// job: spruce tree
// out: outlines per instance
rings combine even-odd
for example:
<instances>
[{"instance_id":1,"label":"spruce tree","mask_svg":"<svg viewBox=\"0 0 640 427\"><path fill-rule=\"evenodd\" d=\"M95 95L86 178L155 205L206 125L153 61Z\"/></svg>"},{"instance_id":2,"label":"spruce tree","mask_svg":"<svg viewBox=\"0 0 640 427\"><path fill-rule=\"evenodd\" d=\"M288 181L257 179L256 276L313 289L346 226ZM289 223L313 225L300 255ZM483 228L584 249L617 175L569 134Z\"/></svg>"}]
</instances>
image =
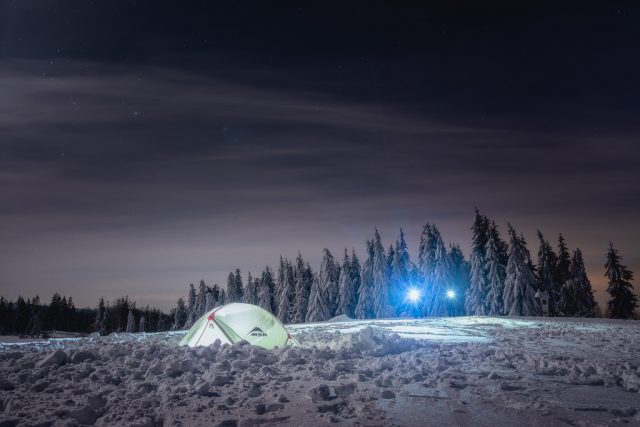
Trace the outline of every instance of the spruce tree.
<instances>
[{"instance_id":1,"label":"spruce tree","mask_svg":"<svg viewBox=\"0 0 640 427\"><path fill-rule=\"evenodd\" d=\"M284 292L286 285L286 260L280 255L278 268L277 271L275 283L275 303L273 307L275 313L277 318L280 312L279 308L279 304L282 292ZM285 311L287 308L285 306Z\"/></svg>"},{"instance_id":2,"label":"spruce tree","mask_svg":"<svg viewBox=\"0 0 640 427\"><path fill-rule=\"evenodd\" d=\"M310 288L307 283L307 277L304 261L300 252L296 258L296 262L294 274L295 287L294 308L294 313L292 321L295 323L304 323L306 318L307 309L309 302L309 296Z\"/></svg>"},{"instance_id":3,"label":"spruce tree","mask_svg":"<svg viewBox=\"0 0 640 427\"><path fill-rule=\"evenodd\" d=\"M215 296L212 289L208 288L206 295L206 302L205 313L206 313L210 311L218 305Z\"/></svg>"},{"instance_id":4,"label":"spruce tree","mask_svg":"<svg viewBox=\"0 0 640 427\"><path fill-rule=\"evenodd\" d=\"M227 296L229 300L229 302L238 302L240 301L239 292L237 292L236 287L235 275L231 272L230 272L227 278Z\"/></svg>"},{"instance_id":5,"label":"spruce tree","mask_svg":"<svg viewBox=\"0 0 640 427\"><path fill-rule=\"evenodd\" d=\"M434 225L431 231L434 240L435 252L434 267L429 298L429 316L443 316L452 310L449 309L451 302L446 300L448 291L457 291L453 286L452 268L446 248L439 231Z\"/></svg>"},{"instance_id":6,"label":"spruce tree","mask_svg":"<svg viewBox=\"0 0 640 427\"><path fill-rule=\"evenodd\" d=\"M160 315L158 318L156 325L156 331L159 332L164 332L166 328L166 322L164 316L165 315L160 314Z\"/></svg>"},{"instance_id":7,"label":"spruce tree","mask_svg":"<svg viewBox=\"0 0 640 427\"><path fill-rule=\"evenodd\" d=\"M106 309L104 299L105 298L101 297L98 304L98 307L93 329L101 335L107 335L106 318Z\"/></svg>"},{"instance_id":8,"label":"spruce tree","mask_svg":"<svg viewBox=\"0 0 640 427\"><path fill-rule=\"evenodd\" d=\"M329 310L330 317L334 316L338 306L338 287L339 273L336 264L332 255L328 249L324 247L319 275L320 285L325 295Z\"/></svg>"},{"instance_id":9,"label":"spruce tree","mask_svg":"<svg viewBox=\"0 0 640 427\"><path fill-rule=\"evenodd\" d=\"M503 297L504 314L511 316L536 316L540 314L539 305L535 297L535 286L536 280L530 257L530 253L526 246L526 242L523 236L518 236L513 228L509 223L508 230L510 238L509 249L509 256L506 273L505 285Z\"/></svg>"},{"instance_id":10,"label":"spruce tree","mask_svg":"<svg viewBox=\"0 0 640 427\"><path fill-rule=\"evenodd\" d=\"M55 292L52 296L46 315L46 322L49 328L49 329L56 330L61 329L62 299L59 293Z\"/></svg>"},{"instance_id":11,"label":"spruce tree","mask_svg":"<svg viewBox=\"0 0 640 427\"><path fill-rule=\"evenodd\" d=\"M404 301L405 295L407 290L411 284L411 275L412 267L406 242L404 232L401 228L398 240L397 240L391 267L390 284L390 292L392 296L391 301L397 315L407 310Z\"/></svg>"},{"instance_id":12,"label":"spruce tree","mask_svg":"<svg viewBox=\"0 0 640 427\"><path fill-rule=\"evenodd\" d=\"M422 303L420 308L420 312L423 316L427 316L429 311L429 306L431 286L430 284L434 266L435 258L435 247L432 247L433 243L432 236L432 227L430 223L426 223L423 227L420 238L418 255L417 278L421 284L422 298Z\"/></svg>"},{"instance_id":13,"label":"spruce tree","mask_svg":"<svg viewBox=\"0 0 640 427\"><path fill-rule=\"evenodd\" d=\"M355 315L356 307L358 303L358 294L361 282L361 267L359 259L354 249L352 249L351 258L350 268L352 284L353 293L354 293L353 300L354 302L353 311L354 317Z\"/></svg>"},{"instance_id":14,"label":"spruce tree","mask_svg":"<svg viewBox=\"0 0 640 427\"><path fill-rule=\"evenodd\" d=\"M581 251L577 248L574 252L571 262L569 279L565 281L561 289L559 303L559 310L561 314L566 316L587 317L594 317L596 304L593 295L592 287L587 275Z\"/></svg>"},{"instance_id":15,"label":"spruce tree","mask_svg":"<svg viewBox=\"0 0 640 427\"><path fill-rule=\"evenodd\" d=\"M374 253L373 241L367 240L366 244L367 254L367 258L364 263L361 270L360 285L358 289L358 301L355 312L356 319L369 319L374 317L373 294L373 275Z\"/></svg>"},{"instance_id":16,"label":"spruce tree","mask_svg":"<svg viewBox=\"0 0 640 427\"><path fill-rule=\"evenodd\" d=\"M235 302L241 302L243 298L244 290L244 288L241 273L239 269L236 269L234 279L235 277L235 287L237 294L237 301Z\"/></svg>"},{"instance_id":17,"label":"spruce tree","mask_svg":"<svg viewBox=\"0 0 640 427\"><path fill-rule=\"evenodd\" d=\"M322 290L319 277L315 274L313 280L310 292L308 309L306 315L306 322L316 322L328 320L330 316L328 305L325 292Z\"/></svg>"},{"instance_id":18,"label":"spruce tree","mask_svg":"<svg viewBox=\"0 0 640 427\"><path fill-rule=\"evenodd\" d=\"M195 323L199 318L203 316L206 310L206 297L208 289L203 279L199 284L198 294L197 292L196 299L194 309L193 319L191 323Z\"/></svg>"},{"instance_id":19,"label":"spruce tree","mask_svg":"<svg viewBox=\"0 0 640 427\"><path fill-rule=\"evenodd\" d=\"M494 316L503 314L503 297L504 285L506 274L506 263L502 263L509 259L501 252L505 249L500 238L496 223L492 222L489 232L489 238L487 242L485 255L486 261L485 269L488 273L488 283L489 291L487 295L488 315Z\"/></svg>"},{"instance_id":20,"label":"spruce tree","mask_svg":"<svg viewBox=\"0 0 640 427\"><path fill-rule=\"evenodd\" d=\"M273 305L272 303L275 286L275 283L273 279L273 275L270 268L267 265L262 274L257 291L257 305L266 310L273 313Z\"/></svg>"},{"instance_id":21,"label":"spruce tree","mask_svg":"<svg viewBox=\"0 0 640 427\"><path fill-rule=\"evenodd\" d=\"M31 301L25 301L23 297L18 295L18 299L16 302L16 316L13 322L13 329L17 334L21 335L27 332L27 327L29 324L29 317L31 313Z\"/></svg>"},{"instance_id":22,"label":"spruce tree","mask_svg":"<svg viewBox=\"0 0 640 427\"><path fill-rule=\"evenodd\" d=\"M564 238L562 234L559 234L558 239L558 252L556 270L556 283L561 287L565 282L571 278L572 274L571 270L572 266L572 259L570 255L568 247Z\"/></svg>"},{"instance_id":23,"label":"spruce tree","mask_svg":"<svg viewBox=\"0 0 640 427\"><path fill-rule=\"evenodd\" d=\"M134 315L133 310L129 310L127 319L126 332L128 333L132 333L136 332L136 328L135 319Z\"/></svg>"},{"instance_id":24,"label":"spruce tree","mask_svg":"<svg viewBox=\"0 0 640 427\"><path fill-rule=\"evenodd\" d=\"M393 266L393 262L395 258L395 249L393 245L394 244L390 244L388 249L385 255L385 257L387 265L387 271L389 286L391 289L391 278Z\"/></svg>"},{"instance_id":25,"label":"spruce tree","mask_svg":"<svg viewBox=\"0 0 640 427\"><path fill-rule=\"evenodd\" d=\"M42 332L42 318L41 316L42 308L40 305L40 301L39 296L36 295L31 302L31 311L30 320L26 331L30 336L35 337L40 336Z\"/></svg>"},{"instance_id":26,"label":"spruce tree","mask_svg":"<svg viewBox=\"0 0 640 427\"><path fill-rule=\"evenodd\" d=\"M538 263L537 290L549 293L549 316L558 316L557 303L559 296L559 286L556 281L557 275L557 257L548 241L545 240L543 235L538 229L537 234L539 240Z\"/></svg>"},{"instance_id":27,"label":"spruce tree","mask_svg":"<svg viewBox=\"0 0 640 427\"><path fill-rule=\"evenodd\" d=\"M453 307L452 314L455 315L464 315L465 311L464 302L465 304L464 296L469 288L470 282L469 264L465 259L464 255L461 249L458 245L454 245L450 248L449 255L450 264L452 269L453 288L456 293L454 300L450 302L450 307Z\"/></svg>"},{"instance_id":28,"label":"spruce tree","mask_svg":"<svg viewBox=\"0 0 640 427\"><path fill-rule=\"evenodd\" d=\"M177 303L174 315L173 324L170 330L179 330L187 328L186 324L188 315L184 300L181 296L177 301Z\"/></svg>"},{"instance_id":29,"label":"spruce tree","mask_svg":"<svg viewBox=\"0 0 640 427\"><path fill-rule=\"evenodd\" d=\"M4 297L0 295L0 335L9 333L9 321L10 315L9 304L8 300Z\"/></svg>"},{"instance_id":30,"label":"spruce tree","mask_svg":"<svg viewBox=\"0 0 640 427\"><path fill-rule=\"evenodd\" d=\"M194 285L190 284L187 303L187 320L183 327L186 329L189 329L197 319L197 314L195 310L196 302L196 293Z\"/></svg>"},{"instance_id":31,"label":"spruce tree","mask_svg":"<svg viewBox=\"0 0 640 427\"><path fill-rule=\"evenodd\" d=\"M632 317L635 309L638 307L638 298L633 292L633 286L631 282L633 279L633 272L625 266L621 264L622 258L619 253L610 242L607 256L607 260L605 265L606 269L605 277L608 279L608 286L607 291L611 297L608 303L608 317L620 319L628 319Z\"/></svg>"},{"instance_id":32,"label":"spruce tree","mask_svg":"<svg viewBox=\"0 0 640 427\"><path fill-rule=\"evenodd\" d=\"M373 249L374 249L373 266L373 305L375 317L380 318L388 317L393 315L389 301L388 270L388 265L385 257L385 253L378 230L375 229Z\"/></svg>"},{"instance_id":33,"label":"spruce tree","mask_svg":"<svg viewBox=\"0 0 640 427\"><path fill-rule=\"evenodd\" d=\"M293 269L289 261L286 261L283 266L283 281L279 295L277 316L280 321L285 324L289 323L293 321L294 305L295 285Z\"/></svg>"},{"instance_id":34,"label":"spruce tree","mask_svg":"<svg viewBox=\"0 0 640 427\"><path fill-rule=\"evenodd\" d=\"M146 319L144 315L143 314L140 318L138 329L138 332L147 332L147 326Z\"/></svg>"},{"instance_id":35,"label":"spruce tree","mask_svg":"<svg viewBox=\"0 0 640 427\"><path fill-rule=\"evenodd\" d=\"M470 256L470 275L471 279L470 283L470 287L465 298L465 308L468 315L486 315L489 311L487 297L489 290L489 286L486 268L486 246L489 236L489 220L476 209L474 222L471 228L473 232L471 255Z\"/></svg>"},{"instance_id":36,"label":"spruce tree","mask_svg":"<svg viewBox=\"0 0 640 427\"><path fill-rule=\"evenodd\" d=\"M244 303L256 305L257 301L257 290L254 279L252 277L251 272L248 272L247 283L243 297L243 301Z\"/></svg>"},{"instance_id":37,"label":"spruce tree","mask_svg":"<svg viewBox=\"0 0 640 427\"><path fill-rule=\"evenodd\" d=\"M289 304L287 316L288 316L288 323L292 323L295 317L296 311L295 300L296 292L296 288L295 269L292 263L289 260L287 263L287 274L286 278L287 282L287 286L289 289L289 296L288 298Z\"/></svg>"},{"instance_id":38,"label":"spruce tree","mask_svg":"<svg viewBox=\"0 0 640 427\"><path fill-rule=\"evenodd\" d=\"M346 248L345 248L342 266L339 279L339 304L336 315L346 315L351 318L353 317L356 303L356 294L353 287L353 284L351 268L351 263Z\"/></svg>"}]
</instances>

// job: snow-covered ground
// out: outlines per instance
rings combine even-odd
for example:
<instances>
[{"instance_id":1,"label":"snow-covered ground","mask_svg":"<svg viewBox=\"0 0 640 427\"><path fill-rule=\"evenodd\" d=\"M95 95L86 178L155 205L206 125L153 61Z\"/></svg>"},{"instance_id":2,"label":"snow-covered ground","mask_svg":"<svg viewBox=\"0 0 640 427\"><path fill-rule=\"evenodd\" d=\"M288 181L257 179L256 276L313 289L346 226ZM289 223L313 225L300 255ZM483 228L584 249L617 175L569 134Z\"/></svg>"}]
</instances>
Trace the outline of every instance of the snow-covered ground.
<instances>
[{"instance_id":1,"label":"snow-covered ground","mask_svg":"<svg viewBox=\"0 0 640 427\"><path fill-rule=\"evenodd\" d=\"M40 342L3 343L0 347L0 425L193 425L250 426L268 424L295 425L474 425L485 426L518 425L640 425L640 322L587 319L522 319L466 317L462 318L353 321L299 325L288 327L303 347L270 351L243 345L191 349L175 346L181 334L121 334L117 336L57 339Z\"/></svg>"}]
</instances>

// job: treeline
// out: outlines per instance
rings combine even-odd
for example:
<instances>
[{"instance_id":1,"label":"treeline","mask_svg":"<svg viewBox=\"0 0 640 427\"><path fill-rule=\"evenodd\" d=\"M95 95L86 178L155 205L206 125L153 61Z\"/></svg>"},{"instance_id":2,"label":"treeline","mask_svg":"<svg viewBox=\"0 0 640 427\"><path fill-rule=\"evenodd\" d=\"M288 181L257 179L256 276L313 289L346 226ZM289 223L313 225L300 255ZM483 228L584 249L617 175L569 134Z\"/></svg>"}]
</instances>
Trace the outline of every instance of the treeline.
<instances>
[{"instance_id":1,"label":"treeline","mask_svg":"<svg viewBox=\"0 0 640 427\"><path fill-rule=\"evenodd\" d=\"M41 303L39 295L26 300L20 295L14 303L0 296L0 334L11 334L37 336L46 335L46 333L54 330L85 333L91 332L95 315L94 310L76 309L72 297L68 297L55 293L48 305Z\"/></svg>"},{"instance_id":2,"label":"treeline","mask_svg":"<svg viewBox=\"0 0 640 427\"><path fill-rule=\"evenodd\" d=\"M142 309L136 308L135 302L131 302L128 297L119 298L112 302L105 302L101 297L97 309L76 309L72 298L55 293L49 304L41 304L39 296L26 300L20 296L15 302L9 301L4 297L0 297L0 334L11 334L38 337L46 337L55 331L83 333L99 332L104 335L114 332L150 332L165 331L169 329L173 322L173 317L147 306Z\"/></svg>"},{"instance_id":3,"label":"treeline","mask_svg":"<svg viewBox=\"0 0 640 427\"><path fill-rule=\"evenodd\" d=\"M598 312L580 248L570 250L563 236L559 234L556 250L541 232L537 233L539 247L535 264L524 237L508 224L507 239L503 240L496 223L477 211L471 229L473 234L470 258L466 259L458 245L446 245L436 225L427 223L422 229L416 263L411 260L402 229L394 244L385 249L378 231L366 243L366 257L363 264L355 252L345 250L341 260L336 260L328 249L324 249L320 269L316 273L299 253L294 261L281 257L276 272L268 265L259 276L253 277L249 271L245 281L238 269L228 275L226 295L219 289L219 298L208 297L212 290L201 281L198 293L191 284L187 304L181 297L173 311L173 329L188 328L209 309L228 302L243 302L257 305L273 313L284 323L296 323L322 321L341 315L361 319L412 316L500 315L519 316L541 316L545 307L549 316L594 317ZM606 258L606 276L609 282L608 291L611 297L603 314L613 318L631 318L638 304L632 287L633 273L622 264L618 251L610 244Z\"/></svg>"},{"instance_id":4,"label":"treeline","mask_svg":"<svg viewBox=\"0 0 640 427\"><path fill-rule=\"evenodd\" d=\"M126 332L130 333L139 332L159 332L168 330L171 327L173 320L172 316L166 314L157 309L153 309L147 306L143 309L136 308L136 302L131 302L127 296L116 299L114 302L105 302L104 298L100 298L98 305L93 318L92 331L101 333L99 335L107 335L113 332Z\"/></svg>"}]
</instances>

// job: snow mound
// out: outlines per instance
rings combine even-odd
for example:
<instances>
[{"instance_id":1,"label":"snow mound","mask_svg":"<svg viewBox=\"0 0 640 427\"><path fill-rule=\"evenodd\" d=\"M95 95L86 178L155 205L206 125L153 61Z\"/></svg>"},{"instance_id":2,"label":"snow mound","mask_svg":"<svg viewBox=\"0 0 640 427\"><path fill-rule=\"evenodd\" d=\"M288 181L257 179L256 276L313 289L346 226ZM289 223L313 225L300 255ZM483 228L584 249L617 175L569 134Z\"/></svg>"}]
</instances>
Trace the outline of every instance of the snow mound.
<instances>
[{"instance_id":1,"label":"snow mound","mask_svg":"<svg viewBox=\"0 0 640 427\"><path fill-rule=\"evenodd\" d=\"M417 349L428 344L411 339L402 337L395 333L390 333L380 328L366 327L365 328L354 332L345 334L335 333L317 334L312 340L310 337L304 341L305 346L313 345L320 346L324 345L343 354L371 356L381 356L397 354Z\"/></svg>"},{"instance_id":2,"label":"snow mound","mask_svg":"<svg viewBox=\"0 0 640 427\"><path fill-rule=\"evenodd\" d=\"M391 425L422 425L428 419L432 425L562 425L569 419L575 425L640 424L640 322L487 318L461 318L453 319L397 319L356 323L357 328L340 322L290 327L303 347L266 350L245 343L192 348L175 346L180 333L123 335L0 347L0 425L130 425L134 426L197 425L249 426L266 424L303 425ZM407 338L394 331L409 331L438 336L437 340Z\"/></svg>"},{"instance_id":3,"label":"snow mound","mask_svg":"<svg viewBox=\"0 0 640 427\"><path fill-rule=\"evenodd\" d=\"M346 315L347 314L341 314L343 315L336 316L328 320L327 322L342 322L355 320Z\"/></svg>"}]
</instances>

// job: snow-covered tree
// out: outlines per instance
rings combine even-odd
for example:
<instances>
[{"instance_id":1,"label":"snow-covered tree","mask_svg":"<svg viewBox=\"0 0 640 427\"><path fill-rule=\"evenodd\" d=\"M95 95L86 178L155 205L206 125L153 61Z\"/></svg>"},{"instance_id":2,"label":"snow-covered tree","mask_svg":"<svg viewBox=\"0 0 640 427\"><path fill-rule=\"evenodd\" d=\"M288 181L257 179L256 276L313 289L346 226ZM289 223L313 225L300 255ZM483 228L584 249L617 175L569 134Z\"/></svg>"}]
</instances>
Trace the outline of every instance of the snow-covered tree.
<instances>
[{"instance_id":1,"label":"snow-covered tree","mask_svg":"<svg viewBox=\"0 0 640 427\"><path fill-rule=\"evenodd\" d=\"M244 303L256 305L257 303L257 290L256 281L252 277L251 272L248 272L247 283L243 297L243 301Z\"/></svg>"},{"instance_id":2,"label":"snow-covered tree","mask_svg":"<svg viewBox=\"0 0 640 427\"><path fill-rule=\"evenodd\" d=\"M572 259L570 255L568 247L564 238L562 234L559 234L558 239L558 249L556 269L555 281L558 286L562 286L565 282L571 278L571 271Z\"/></svg>"},{"instance_id":3,"label":"snow-covered tree","mask_svg":"<svg viewBox=\"0 0 640 427\"><path fill-rule=\"evenodd\" d=\"M211 289L209 289L206 294L206 296L205 313L211 310L217 306L218 305L216 300L215 295Z\"/></svg>"},{"instance_id":4,"label":"snow-covered tree","mask_svg":"<svg viewBox=\"0 0 640 427\"><path fill-rule=\"evenodd\" d=\"M146 319L144 315L143 314L140 318L140 319L138 327L138 332L147 332L147 328Z\"/></svg>"},{"instance_id":5,"label":"snow-covered tree","mask_svg":"<svg viewBox=\"0 0 640 427\"><path fill-rule=\"evenodd\" d=\"M195 310L196 302L196 293L194 285L190 284L187 303L187 320L184 326L185 330L186 329L190 328L197 319L197 314Z\"/></svg>"},{"instance_id":6,"label":"snow-covered tree","mask_svg":"<svg viewBox=\"0 0 640 427\"><path fill-rule=\"evenodd\" d=\"M354 290L351 269L351 263L346 248L345 248L342 266L339 279L339 304L336 315L346 315L353 318L356 304L356 293Z\"/></svg>"},{"instance_id":7,"label":"snow-covered tree","mask_svg":"<svg viewBox=\"0 0 640 427\"><path fill-rule=\"evenodd\" d=\"M392 316L393 312L389 302L388 270L388 266L386 261L384 248L382 244L380 234L376 228L374 236L373 249L374 249L373 264L373 303L374 313L377 318L382 318Z\"/></svg>"},{"instance_id":8,"label":"snow-covered tree","mask_svg":"<svg viewBox=\"0 0 640 427\"><path fill-rule=\"evenodd\" d=\"M227 280L227 301L230 303L243 301L243 285L240 270L236 268L235 273L229 273Z\"/></svg>"},{"instance_id":9,"label":"snow-covered tree","mask_svg":"<svg viewBox=\"0 0 640 427\"><path fill-rule=\"evenodd\" d=\"M619 253L610 242L607 256L607 260L605 265L606 269L605 277L608 279L608 286L607 291L611 297L608 303L608 314L609 318L627 319L632 317L634 311L638 306L638 298L633 292L633 286L631 282L633 279L633 272L625 266L621 264L622 258Z\"/></svg>"},{"instance_id":10,"label":"snow-covered tree","mask_svg":"<svg viewBox=\"0 0 640 427\"><path fill-rule=\"evenodd\" d=\"M126 332L128 333L132 333L136 332L136 324L134 315L133 310L129 310L128 316L127 319Z\"/></svg>"},{"instance_id":11,"label":"snow-covered tree","mask_svg":"<svg viewBox=\"0 0 640 427\"><path fill-rule=\"evenodd\" d=\"M99 301L98 306L97 313L94 325L94 330L101 335L107 335L107 317L105 304L103 296Z\"/></svg>"},{"instance_id":12,"label":"snow-covered tree","mask_svg":"<svg viewBox=\"0 0 640 427\"><path fill-rule=\"evenodd\" d=\"M309 302L309 296L310 288L307 283L305 267L304 261L301 254L299 253L296 259L294 274L295 290L293 316L292 321L295 323L305 323L307 309Z\"/></svg>"},{"instance_id":13,"label":"snow-covered tree","mask_svg":"<svg viewBox=\"0 0 640 427\"><path fill-rule=\"evenodd\" d=\"M330 316L326 295L321 288L320 280L318 276L314 275L313 281L310 292L308 309L306 315L306 322L315 322L328 320Z\"/></svg>"},{"instance_id":14,"label":"snow-covered tree","mask_svg":"<svg viewBox=\"0 0 640 427\"><path fill-rule=\"evenodd\" d=\"M449 303L452 310L452 315L462 315L465 313L464 302L464 297L469 287L470 281L469 264L465 259L464 255L461 249L458 245L454 245L450 248L449 255L450 264L452 271L453 284L452 288L456 294L455 299Z\"/></svg>"},{"instance_id":15,"label":"snow-covered tree","mask_svg":"<svg viewBox=\"0 0 640 427\"><path fill-rule=\"evenodd\" d=\"M195 323L205 312L206 308L206 297L208 290L208 288L202 279L199 284L198 293L197 292L193 313L193 319L191 319L191 324Z\"/></svg>"},{"instance_id":16,"label":"snow-covered tree","mask_svg":"<svg viewBox=\"0 0 640 427\"><path fill-rule=\"evenodd\" d=\"M339 271L332 255L328 249L324 247L319 275L320 285L325 295L325 298L328 304L330 316L334 316L338 306L338 291Z\"/></svg>"},{"instance_id":17,"label":"snow-covered tree","mask_svg":"<svg viewBox=\"0 0 640 427\"><path fill-rule=\"evenodd\" d=\"M488 273L488 283L489 291L486 298L487 300L488 310L487 314L494 316L503 314L503 295L506 272L506 263L504 263L508 257L505 252L503 243L501 239L495 222L492 222L489 232L489 238L487 242L485 255L486 263L485 269Z\"/></svg>"},{"instance_id":18,"label":"snow-covered tree","mask_svg":"<svg viewBox=\"0 0 640 427\"><path fill-rule=\"evenodd\" d=\"M588 317L594 317L596 304L593 295L591 284L587 276L583 258L581 251L577 248L574 252L571 262L569 279L565 281L561 289L558 305L559 313L565 316Z\"/></svg>"},{"instance_id":19,"label":"snow-covered tree","mask_svg":"<svg viewBox=\"0 0 640 427\"><path fill-rule=\"evenodd\" d=\"M273 275L269 266L266 266L265 270L263 271L257 291L257 305L266 310L273 313L273 305L272 303L275 286L275 283L273 279Z\"/></svg>"},{"instance_id":20,"label":"snow-covered tree","mask_svg":"<svg viewBox=\"0 0 640 427\"><path fill-rule=\"evenodd\" d=\"M174 315L174 320L173 324L171 328L173 330L180 330L186 327L185 323L187 322L187 309L186 309L184 300L181 296L177 301L177 303Z\"/></svg>"},{"instance_id":21,"label":"snow-covered tree","mask_svg":"<svg viewBox=\"0 0 640 427\"><path fill-rule=\"evenodd\" d=\"M235 291L236 293L235 298L233 301L229 299L229 295L227 295L227 302L241 302L243 298L244 290L242 278L241 273L239 269L236 269L234 277L235 281Z\"/></svg>"},{"instance_id":22,"label":"snow-covered tree","mask_svg":"<svg viewBox=\"0 0 640 427\"><path fill-rule=\"evenodd\" d=\"M278 308L277 315L278 319L283 323L290 323L292 320L292 315L294 312L294 307L295 285L293 268L288 260L285 261L282 267L283 271L282 283L279 290L277 308ZM280 280L280 275L278 275L278 279Z\"/></svg>"},{"instance_id":23,"label":"snow-covered tree","mask_svg":"<svg viewBox=\"0 0 640 427\"><path fill-rule=\"evenodd\" d=\"M535 297L535 288L536 278L531 264L530 253L526 246L526 242L523 236L519 237L513 227L509 223L508 228L510 238L509 249L509 257L507 265L505 284L503 298L504 314L511 316L536 316L540 314L539 305Z\"/></svg>"},{"instance_id":24,"label":"snow-covered tree","mask_svg":"<svg viewBox=\"0 0 640 427\"><path fill-rule=\"evenodd\" d=\"M411 273L413 269L410 259L407 244L406 244L404 231L400 228L400 233L394 252L394 258L392 259L390 279L390 291L392 296L391 301L395 308L396 314L400 314L407 308L403 305L407 288L411 285Z\"/></svg>"},{"instance_id":25,"label":"snow-covered tree","mask_svg":"<svg viewBox=\"0 0 640 427\"><path fill-rule=\"evenodd\" d=\"M227 294L230 301L231 302L236 302L237 294L235 290L235 277L233 273L234 272L230 272L227 277Z\"/></svg>"},{"instance_id":26,"label":"snow-covered tree","mask_svg":"<svg viewBox=\"0 0 640 427\"><path fill-rule=\"evenodd\" d=\"M358 288L358 302L356 306L355 315L357 319L366 319L373 318L375 315L373 301L373 276L374 254L374 249L372 241L367 240L366 244L367 252L367 258L362 266L360 278L360 285Z\"/></svg>"},{"instance_id":27,"label":"snow-covered tree","mask_svg":"<svg viewBox=\"0 0 640 427\"><path fill-rule=\"evenodd\" d=\"M485 315L489 312L487 298L489 291L489 285L487 277L486 264L486 246L489 236L489 222L486 216L480 214L479 210L476 208L474 222L471 228L473 232L471 253L470 258L470 286L465 299L465 308L468 315Z\"/></svg>"},{"instance_id":28,"label":"snow-covered tree","mask_svg":"<svg viewBox=\"0 0 640 427\"><path fill-rule=\"evenodd\" d=\"M390 244L388 249L385 255L385 257L387 268L388 281L388 285L391 289L391 278L393 266L393 262L395 258L395 249L393 245L394 244Z\"/></svg>"},{"instance_id":29,"label":"snow-covered tree","mask_svg":"<svg viewBox=\"0 0 640 427\"><path fill-rule=\"evenodd\" d=\"M286 285L286 274L287 264L285 259L280 254L279 262L275 282L275 294L274 298L275 302L273 308L277 318L279 311L279 304L281 295Z\"/></svg>"},{"instance_id":30,"label":"snow-covered tree","mask_svg":"<svg viewBox=\"0 0 640 427\"><path fill-rule=\"evenodd\" d=\"M354 294L354 301L353 312L355 316L355 311L358 301L358 292L360 287L361 279L361 267L359 259L354 249L352 249L350 267L352 286Z\"/></svg>"},{"instance_id":31,"label":"snow-covered tree","mask_svg":"<svg viewBox=\"0 0 640 427\"><path fill-rule=\"evenodd\" d=\"M419 282L422 283L422 303L420 308L420 312L424 317L429 315L432 288L433 274L435 267L435 244L432 231L432 225L428 223L423 226L420 238L418 257L417 276Z\"/></svg>"},{"instance_id":32,"label":"snow-covered tree","mask_svg":"<svg viewBox=\"0 0 640 427\"><path fill-rule=\"evenodd\" d=\"M165 331L166 327L166 321L164 317L164 315L160 314L158 317L156 324L156 331L161 332Z\"/></svg>"},{"instance_id":33,"label":"snow-covered tree","mask_svg":"<svg viewBox=\"0 0 640 427\"><path fill-rule=\"evenodd\" d=\"M433 225L431 232L435 247L435 259L430 291L429 298L429 310L428 312L430 316L443 316L447 313L450 302L445 299L448 291L454 291L453 286L452 268L446 248L438 229Z\"/></svg>"},{"instance_id":34,"label":"snow-covered tree","mask_svg":"<svg viewBox=\"0 0 640 427\"><path fill-rule=\"evenodd\" d=\"M537 234L539 240L538 263L537 289L548 293L549 314L552 316L558 316L557 305L557 301L559 297L559 286L556 282L557 272L557 257L548 241L545 240L543 235L538 229Z\"/></svg>"}]
</instances>

